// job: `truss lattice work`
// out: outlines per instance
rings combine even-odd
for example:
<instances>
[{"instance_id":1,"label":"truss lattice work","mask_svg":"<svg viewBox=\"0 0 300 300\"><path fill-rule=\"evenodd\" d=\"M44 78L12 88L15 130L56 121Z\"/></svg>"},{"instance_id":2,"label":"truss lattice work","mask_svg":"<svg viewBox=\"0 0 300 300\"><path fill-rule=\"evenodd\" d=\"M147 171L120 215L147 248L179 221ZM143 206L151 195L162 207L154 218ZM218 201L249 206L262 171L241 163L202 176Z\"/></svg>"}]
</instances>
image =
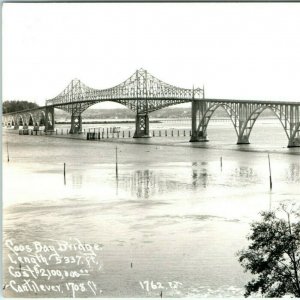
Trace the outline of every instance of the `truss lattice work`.
<instances>
[{"instance_id":1,"label":"truss lattice work","mask_svg":"<svg viewBox=\"0 0 300 300\"><path fill-rule=\"evenodd\" d=\"M106 101L110 101L119 103L127 107L131 110L140 114L146 114L168 106L188 102L192 99L199 99L203 98L203 89L198 88L192 89L180 88L166 83L158 79L143 69L140 69L122 83L112 88L100 90L89 87L77 79L72 80L71 82L59 95L52 99L46 101L46 105L49 106L54 105L75 115L79 115L90 106L94 105L96 103Z\"/></svg>"}]
</instances>

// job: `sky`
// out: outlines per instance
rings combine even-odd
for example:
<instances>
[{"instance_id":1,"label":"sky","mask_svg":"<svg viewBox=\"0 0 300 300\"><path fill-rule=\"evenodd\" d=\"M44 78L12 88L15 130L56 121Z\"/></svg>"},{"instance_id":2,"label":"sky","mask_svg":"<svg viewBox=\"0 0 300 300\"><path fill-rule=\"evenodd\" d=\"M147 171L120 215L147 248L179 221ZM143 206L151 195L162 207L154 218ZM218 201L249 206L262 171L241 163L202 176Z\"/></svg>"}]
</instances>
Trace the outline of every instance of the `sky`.
<instances>
[{"instance_id":1,"label":"sky","mask_svg":"<svg viewBox=\"0 0 300 300\"><path fill-rule=\"evenodd\" d=\"M78 78L87 85L93 88L102 89L112 87L127 79L139 68L143 68L156 77L168 83L184 88L205 87L206 98L248 99L300 101L300 3L46 3L4 3L3 8L2 46L3 56L3 100L24 100L33 101L40 105L44 105L46 99L51 99L61 92L73 78ZM112 103L105 107L113 107Z\"/></svg>"}]
</instances>

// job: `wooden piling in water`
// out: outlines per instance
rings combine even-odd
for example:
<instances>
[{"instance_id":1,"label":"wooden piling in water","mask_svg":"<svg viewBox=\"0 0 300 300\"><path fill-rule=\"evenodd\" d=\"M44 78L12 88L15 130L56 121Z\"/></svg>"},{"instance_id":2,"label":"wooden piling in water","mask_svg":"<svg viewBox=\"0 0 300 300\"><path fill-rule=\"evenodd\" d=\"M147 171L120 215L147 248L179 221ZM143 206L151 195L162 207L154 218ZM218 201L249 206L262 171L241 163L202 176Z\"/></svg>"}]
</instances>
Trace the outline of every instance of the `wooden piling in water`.
<instances>
[{"instance_id":1,"label":"wooden piling in water","mask_svg":"<svg viewBox=\"0 0 300 300\"><path fill-rule=\"evenodd\" d=\"M268 157L269 169L269 176L270 186L270 190L272 190L272 179L271 168L270 157L268 153Z\"/></svg>"},{"instance_id":2,"label":"wooden piling in water","mask_svg":"<svg viewBox=\"0 0 300 300\"><path fill-rule=\"evenodd\" d=\"M116 147L116 177L118 177L118 159L117 146Z\"/></svg>"},{"instance_id":3,"label":"wooden piling in water","mask_svg":"<svg viewBox=\"0 0 300 300\"><path fill-rule=\"evenodd\" d=\"M220 165L222 171L222 155L220 158Z\"/></svg>"},{"instance_id":4,"label":"wooden piling in water","mask_svg":"<svg viewBox=\"0 0 300 300\"><path fill-rule=\"evenodd\" d=\"M9 162L10 161L9 157L9 153L8 142L7 143L7 161Z\"/></svg>"},{"instance_id":5,"label":"wooden piling in water","mask_svg":"<svg viewBox=\"0 0 300 300\"><path fill-rule=\"evenodd\" d=\"M64 183L66 186L66 163L64 163Z\"/></svg>"}]
</instances>

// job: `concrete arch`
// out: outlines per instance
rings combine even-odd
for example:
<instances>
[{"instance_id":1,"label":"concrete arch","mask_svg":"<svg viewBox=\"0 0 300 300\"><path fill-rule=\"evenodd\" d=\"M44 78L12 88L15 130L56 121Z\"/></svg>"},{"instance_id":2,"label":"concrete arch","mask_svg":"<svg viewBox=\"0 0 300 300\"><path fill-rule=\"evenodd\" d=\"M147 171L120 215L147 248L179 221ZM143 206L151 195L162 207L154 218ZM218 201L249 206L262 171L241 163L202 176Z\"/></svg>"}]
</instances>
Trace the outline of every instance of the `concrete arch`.
<instances>
[{"instance_id":1,"label":"concrete arch","mask_svg":"<svg viewBox=\"0 0 300 300\"><path fill-rule=\"evenodd\" d=\"M26 125L30 126L34 126L35 122L35 118L33 114L31 113L29 113L28 116L28 124Z\"/></svg>"},{"instance_id":2,"label":"concrete arch","mask_svg":"<svg viewBox=\"0 0 300 300\"><path fill-rule=\"evenodd\" d=\"M23 119L25 124L22 125L25 126L23 125L28 126L29 122L30 115L27 113L28 114L23 114Z\"/></svg>"},{"instance_id":3,"label":"concrete arch","mask_svg":"<svg viewBox=\"0 0 300 300\"><path fill-rule=\"evenodd\" d=\"M2 127L6 122L7 117L6 116L2 116Z\"/></svg>"},{"instance_id":4,"label":"concrete arch","mask_svg":"<svg viewBox=\"0 0 300 300\"><path fill-rule=\"evenodd\" d=\"M235 131L238 137L238 131L237 127L238 127L237 121L238 119L238 115L237 113L232 106L227 104L221 103L216 103L208 107L208 108L204 113L200 121L197 129L197 133L198 133L202 132L205 137L207 133L207 128L210 120L217 109L220 107L224 109L229 117L234 127Z\"/></svg>"},{"instance_id":5,"label":"concrete arch","mask_svg":"<svg viewBox=\"0 0 300 300\"><path fill-rule=\"evenodd\" d=\"M21 115L17 115L16 119L17 117L17 125L22 126L25 124L24 120L23 115L19 114Z\"/></svg>"},{"instance_id":6,"label":"concrete arch","mask_svg":"<svg viewBox=\"0 0 300 300\"><path fill-rule=\"evenodd\" d=\"M2 117L2 126L7 126L8 120L7 122L8 118L4 117Z\"/></svg>"},{"instance_id":7,"label":"concrete arch","mask_svg":"<svg viewBox=\"0 0 300 300\"><path fill-rule=\"evenodd\" d=\"M289 120L285 114L285 113L280 114L280 110L275 106L269 105L265 105L257 108L252 111L248 118L247 118L240 131L240 135L246 137L249 141L249 138L255 123L262 113L266 110L270 110L279 120L286 134L288 139L290 139L289 131L286 129L289 128L290 123ZM285 123L284 124L284 120L287 123L287 128Z\"/></svg>"},{"instance_id":8,"label":"concrete arch","mask_svg":"<svg viewBox=\"0 0 300 300\"><path fill-rule=\"evenodd\" d=\"M45 115L44 111L40 110L33 113L33 126L40 126L42 122L43 119L43 125L45 122Z\"/></svg>"},{"instance_id":9,"label":"concrete arch","mask_svg":"<svg viewBox=\"0 0 300 300\"><path fill-rule=\"evenodd\" d=\"M42 126L41 125L45 126L46 122L46 115L44 111L42 110L43 111L39 111L38 114L38 126Z\"/></svg>"}]
</instances>

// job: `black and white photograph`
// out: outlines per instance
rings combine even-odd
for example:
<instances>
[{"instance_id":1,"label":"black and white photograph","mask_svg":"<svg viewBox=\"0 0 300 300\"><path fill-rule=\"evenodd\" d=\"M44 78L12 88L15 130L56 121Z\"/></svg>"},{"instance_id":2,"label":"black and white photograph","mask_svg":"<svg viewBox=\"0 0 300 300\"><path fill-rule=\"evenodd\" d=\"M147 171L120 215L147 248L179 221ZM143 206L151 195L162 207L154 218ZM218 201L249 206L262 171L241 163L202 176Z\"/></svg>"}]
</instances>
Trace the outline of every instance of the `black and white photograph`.
<instances>
[{"instance_id":1,"label":"black and white photograph","mask_svg":"<svg viewBox=\"0 0 300 300\"><path fill-rule=\"evenodd\" d=\"M2 285L2 296L6 298L165 298L299 298L300 292L300 3L268 2L58 2L3 2L2 7Z\"/></svg>"}]
</instances>

